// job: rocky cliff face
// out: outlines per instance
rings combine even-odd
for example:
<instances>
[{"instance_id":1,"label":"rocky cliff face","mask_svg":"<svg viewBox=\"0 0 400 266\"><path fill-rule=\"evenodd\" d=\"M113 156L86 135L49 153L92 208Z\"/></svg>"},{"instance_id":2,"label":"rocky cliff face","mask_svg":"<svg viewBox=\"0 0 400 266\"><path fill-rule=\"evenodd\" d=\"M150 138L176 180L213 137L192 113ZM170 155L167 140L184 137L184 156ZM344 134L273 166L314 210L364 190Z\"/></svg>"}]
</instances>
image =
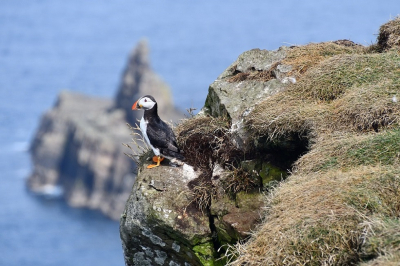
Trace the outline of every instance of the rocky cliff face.
<instances>
[{"instance_id":1,"label":"rocky cliff face","mask_svg":"<svg viewBox=\"0 0 400 266\"><path fill-rule=\"evenodd\" d=\"M49 195L58 194L62 191L62 195L71 206L97 209L114 219L119 219L122 212L135 178L133 173L134 163L124 153L124 148L121 144L130 142L130 133L125 123L135 124L137 118L133 114L131 107L134 101L141 95L150 94L163 96L158 98L164 108L160 114L165 120L176 120L182 116L173 106L169 89L151 69L149 64L147 44L141 41L131 55L115 100L97 98L65 91L60 94L54 107L44 114L31 146L33 170L27 182L29 188L33 191Z\"/></svg>"},{"instance_id":2,"label":"rocky cliff face","mask_svg":"<svg viewBox=\"0 0 400 266\"><path fill-rule=\"evenodd\" d=\"M142 167L136 180L122 216L120 230L125 256L126 265L224 265L226 259L219 259L226 249L228 244L235 244L238 240L247 238L260 220L260 210L264 203L263 192L275 181L285 177L287 168L293 162L273 160L277 150L264 150L262 155L255 149L255 145L248 138L249 134L243 123L243 119L253 108L256 103L285 89L286 85L296 80L288 75L292 67L280 63L285 56L287 48L283 47L276 51L269 51L256 49L244 53L210 85L208 96L204 107L200 114L183 122L176 130L178 141L185 153L187 161L182 167L175 168L165 164L152 170ZM293 160L297 158L304 148L293 151Z\"/></svg>"},{"instance_id":3,"label":"rocky cliff face","mask_svg":"<svg viewBox=\"0 0 400 266\"><path fill-rule=\"evenodd\" d=\"M202 265L201 260L194 252L193 248L208 252L204 256L210 255L213 251L211 239L212 234L207 216L191 206L193 196L187 184L199 176L191 167L185 164L183 167L175 168L167 166L162 166L155 168L150 171L146 169L139 174L132 191L121 219L121 236L125 253L126 265L185 265Z\"/></svg>"},{"instance_id":4,"label":"rocky cliff face","mask_svg":"<svg viewBox=\"0 0 400 266\"><path fill-rule=\"evenodd\" d=\"M225 265L228 258L233 265L399 265L399 211L400 197L399 174L400 106L398 101L400 76L399 35L400 21L399 17L381 27L378 44L365 47L346 40L281 48L276 51L251 50L242 54L210 87L205 106L199 115L185 121L176 128L177 139L186 156L186 164L175 169L166 163L156 169L147 169L142 165L120 221L120 230L126 265ZM246 243L237 242L246 238L259 222L262 210L265 218Z\"/></svg>"}]
</instances>

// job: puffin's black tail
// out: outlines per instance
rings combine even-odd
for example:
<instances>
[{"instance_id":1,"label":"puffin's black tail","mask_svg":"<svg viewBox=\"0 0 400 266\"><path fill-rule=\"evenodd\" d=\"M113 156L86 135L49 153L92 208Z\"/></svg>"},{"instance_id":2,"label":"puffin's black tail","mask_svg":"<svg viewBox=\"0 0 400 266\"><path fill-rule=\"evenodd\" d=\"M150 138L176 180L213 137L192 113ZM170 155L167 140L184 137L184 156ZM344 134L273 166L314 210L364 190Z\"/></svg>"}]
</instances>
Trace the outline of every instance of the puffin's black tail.
<instances>
[{"instance_id":1,"label":"puffin's black tail","mask_svg":"<svg viewBox=\"0 0 400 266\"><path fill-rule=\"evenodd\" d=\"M178 152L180 153L172 152L175 154L172 156L179 160L184 161L185 159L185 157L183 151Z\"/></svg>"},{"instance_id":2,"label":"puffin's black tail","mask_svg":"<svg viewBox=\"0 0 400 266\"><path fill-rule=\"evenodd\" d=\"M169 157L173 157L181 161L185 161L185 157L183 151L179 150L179 152L172 151L170 150L166 150L168 151L164 151L165 155Z\"/></svg>"}]
</instances>

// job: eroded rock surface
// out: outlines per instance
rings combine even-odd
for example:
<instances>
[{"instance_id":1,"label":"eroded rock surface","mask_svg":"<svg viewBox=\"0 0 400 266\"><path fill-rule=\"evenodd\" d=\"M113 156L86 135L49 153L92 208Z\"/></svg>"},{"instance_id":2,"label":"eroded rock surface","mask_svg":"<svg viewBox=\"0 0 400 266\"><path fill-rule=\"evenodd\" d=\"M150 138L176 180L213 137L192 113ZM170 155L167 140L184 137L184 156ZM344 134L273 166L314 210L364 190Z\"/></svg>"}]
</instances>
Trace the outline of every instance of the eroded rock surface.
<instances>
[{"instance_id":1,"label":"eroded rock surface","mask_svg":"<svg viewBox=\"0 0 400 266\"><path fill-rule=\"evenodd\" d=\"M212 245L211 232L208 217L194 207L194 196L187 184L198 177L199 173L195 171L192 167L185 164L181 167L162 166L151 169L143 169L138 176L121 219L120 232L124 250L126 265L202 265L201 260L205 255L195 251L198 247Z\"/></svg>"},{"instance_id":2,"label":"eroded rock surface","mask_svg":"<svg viewBox=\"0 0 400 266\"><path fill-rule=\"evenodd\" d=\"M243 125L243 118L249 114L257 103L282 90L291 82L295 82L294 78L287 75L291 71L291 66L280 63L286 56L287 47L282 47L274 51L255 49L247 51L240 55L236 61L230 66L210 85L208 94L203 111L215 117L220 116L225 116L231 119L232 124L231 129L234 134L234 139L238 147L247 152L250 148L250 143L248 143L248 135Z\"/></svg>"}]
</instances>

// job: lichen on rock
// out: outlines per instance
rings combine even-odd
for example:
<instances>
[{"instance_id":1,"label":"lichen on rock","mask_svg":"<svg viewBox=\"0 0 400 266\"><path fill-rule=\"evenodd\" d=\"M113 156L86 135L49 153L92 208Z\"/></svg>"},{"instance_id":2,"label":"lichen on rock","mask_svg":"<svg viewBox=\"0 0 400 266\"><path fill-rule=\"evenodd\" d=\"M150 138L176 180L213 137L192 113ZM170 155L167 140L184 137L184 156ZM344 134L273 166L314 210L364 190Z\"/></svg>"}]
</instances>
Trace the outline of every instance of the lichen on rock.
<instances>
[{"instance_id":1,"label":"lichen on rock","mask_svg":"<svg viewBox=\"0 0 400 266\"><path fill-rule=\"evenodd\" d=\"M142 260L152 261L153 265L157 265L156 257L146 255L146 250L162 250L166 255L164 260L166 264L158 264L167 266L170 261L186 262L192 265L202 265L193 249L194 246L202 245L208 243L212 245L210 228L208 218L200 211L193 206L193 194L188 187L188 183L199 174L192 169L190 175L185 175L186 179L181 177L189 170L182 167L159 166L153 169L142 169L139 173L131 194L127 202L125 210L121 218L121 238L123 242L126 265L140 265L133 262L138 259L136 253L143 253ZM191 168L186 165L185 168Z\"/></svg>"}]
</instances>

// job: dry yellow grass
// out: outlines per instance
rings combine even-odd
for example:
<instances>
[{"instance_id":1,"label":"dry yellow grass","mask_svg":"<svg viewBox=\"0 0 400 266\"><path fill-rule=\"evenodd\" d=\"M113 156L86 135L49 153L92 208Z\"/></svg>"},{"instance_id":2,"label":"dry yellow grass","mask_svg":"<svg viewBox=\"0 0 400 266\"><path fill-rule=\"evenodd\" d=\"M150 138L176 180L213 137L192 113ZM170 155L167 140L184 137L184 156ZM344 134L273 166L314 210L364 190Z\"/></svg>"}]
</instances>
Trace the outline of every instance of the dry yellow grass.
<instances>
[{"instance_id":1,"label":"dry yellow grass","mask_svg":"<svg viewBox=\"0 0 400 266\"><path fill-rule=\"evenodd\" d=\"M296 77L296 79L300 79L307 70L317 65L324 60L335 55L342 54L349 54L362 53L368 50L363 46L355 44L353 42L346 40L341 40L335 42L313 43L303 46L294 46L288 50L286 58L280 62L273 63L269 69L264 71L252 70L245 72L239 72L226 80L229 82L238 82L246 80L256 80L265 82L270 80L276 78L274 71L281 64L290 65L293 69L287 74Z\"/></svg>"},{"instance_id":2,"label":"dry yellow grass","mask_svg":"<svg viewBox=\"0 0 400 266\"><path fill-rule=\"evenodd\" d=\"M298 79L300 79L304 73L311 68L317 65L324 60L335 55L342 54L348 54L361 53L365 51L365 47L352 43L352 42L343 40L343 41L332 42L316 43L312 43L307 45L301 46L296 46L289 50L286 58L281 63L293 66L292 67L292 71L288 74L294 76ZM346 42L349 45L345 45Z\"/></svg>"},{"instance_id":3,"label":"dry yellow grass","mask_svg":"<svg viewBox=\"0 0 400 266\"><path fill-rule=\"evenodd\" d=\"M400 234L393 234L394 238L388 242L387 237L389 231L380 227L378 223L370 223L366 215L379 215L379 221L386 217L395 217L400 214L389 211L398 208L400 201L400 191L399 186L392 187L398 179L399 171L390 167L376 166L361 166L345 172L338 170L310 173L294 174L275 191L273 196L269 198L265 221L249 242L238 250L238 258L232 265L349 265L382 254L387 254L382 251L389 248L394 252L400 240ZM397 219L396 230L400 227ZM395 208L392 201L397 202Z\"/></svg>"},{"instance_id":4,"label":"dry yellow grass","mask_svg":"<svg viewBox=\"0 0 400 266\"><path fill-rule=\"evenodd\" d=\"M222 164L231 160L233 156L234 150L233 144L229 141L228 132L231 123L226 119L222 117L218 118L215 118L207 116L197 116L186 120L184 122L177 126L176 130L177 140L179 145L183 150L188 163L193 166L201 168L205 170L211 171L210 166L210 160L215 161L219 160Z\"/></svg>"},{"instance_id":5,"label":"dry yellow grass","mask_svg":"<svg viewBox=\"0 0 400 266\"><path fill-rule=\"evenodd\" d=\"M343 250L352 250L347 247L357 246L358 239L353 229L361 222L356 213L351 207L345 205L345 193L348 189L348 182L359 182L361 177L335 171L322 174L302 175L292 175L289 181L284 183L276 190L275 195L271 200L266 220L257 233L246 245L235 265L328 265L348 261L354 261L358 258L355 252L344 253Z\"/></svg>"},{"instance_id":6,"label":"dry yellow grass","mask_svg":"<svg viewBox=\"0 0 400 266\"><path fill-rule=\"evenodd\" d=\"M332 121L336 128L338 128L344 125L348 127L353 128L359 131L364 131L373 130L377 131L382 127L386 127L400 124L400 106L397 101L400 90L400 84L394 84L395 79L387 79L385 78L375 83L357 87L352 90L334 104L334 111L328 119Z\"/></svg>"},{"instance_id":7,"label":"dry yellow grass","mask_svg":"<svg viewBox=\"0 0 400 266\"><path fill-rule=\"evenodd\" d=\"M379 46L381 50L393 48L399 48L400 44L400 16L399 16L385 24L380 27L380 32L378 38L378 46Z\"/></svg>"},{"instance_id":8,"label":"dry yellow grass","mask_svg":"<svg viewBox=\"0 0 400 266\"><path fill-rule=\"evenodd\" d=\"M299 134L338 130L348 132L378 130L382 127L399 125L400 105L397 100L400 95L400 55L396 52L389 52L384 54L369 54L337 55L322 62L308 71L299 82L290 86L283 92L273 96L256 106L254 111L248 117L246 123L255 136L266 135L271 139L293 132L298 132Z\"/></svg>"}]
</instances>

